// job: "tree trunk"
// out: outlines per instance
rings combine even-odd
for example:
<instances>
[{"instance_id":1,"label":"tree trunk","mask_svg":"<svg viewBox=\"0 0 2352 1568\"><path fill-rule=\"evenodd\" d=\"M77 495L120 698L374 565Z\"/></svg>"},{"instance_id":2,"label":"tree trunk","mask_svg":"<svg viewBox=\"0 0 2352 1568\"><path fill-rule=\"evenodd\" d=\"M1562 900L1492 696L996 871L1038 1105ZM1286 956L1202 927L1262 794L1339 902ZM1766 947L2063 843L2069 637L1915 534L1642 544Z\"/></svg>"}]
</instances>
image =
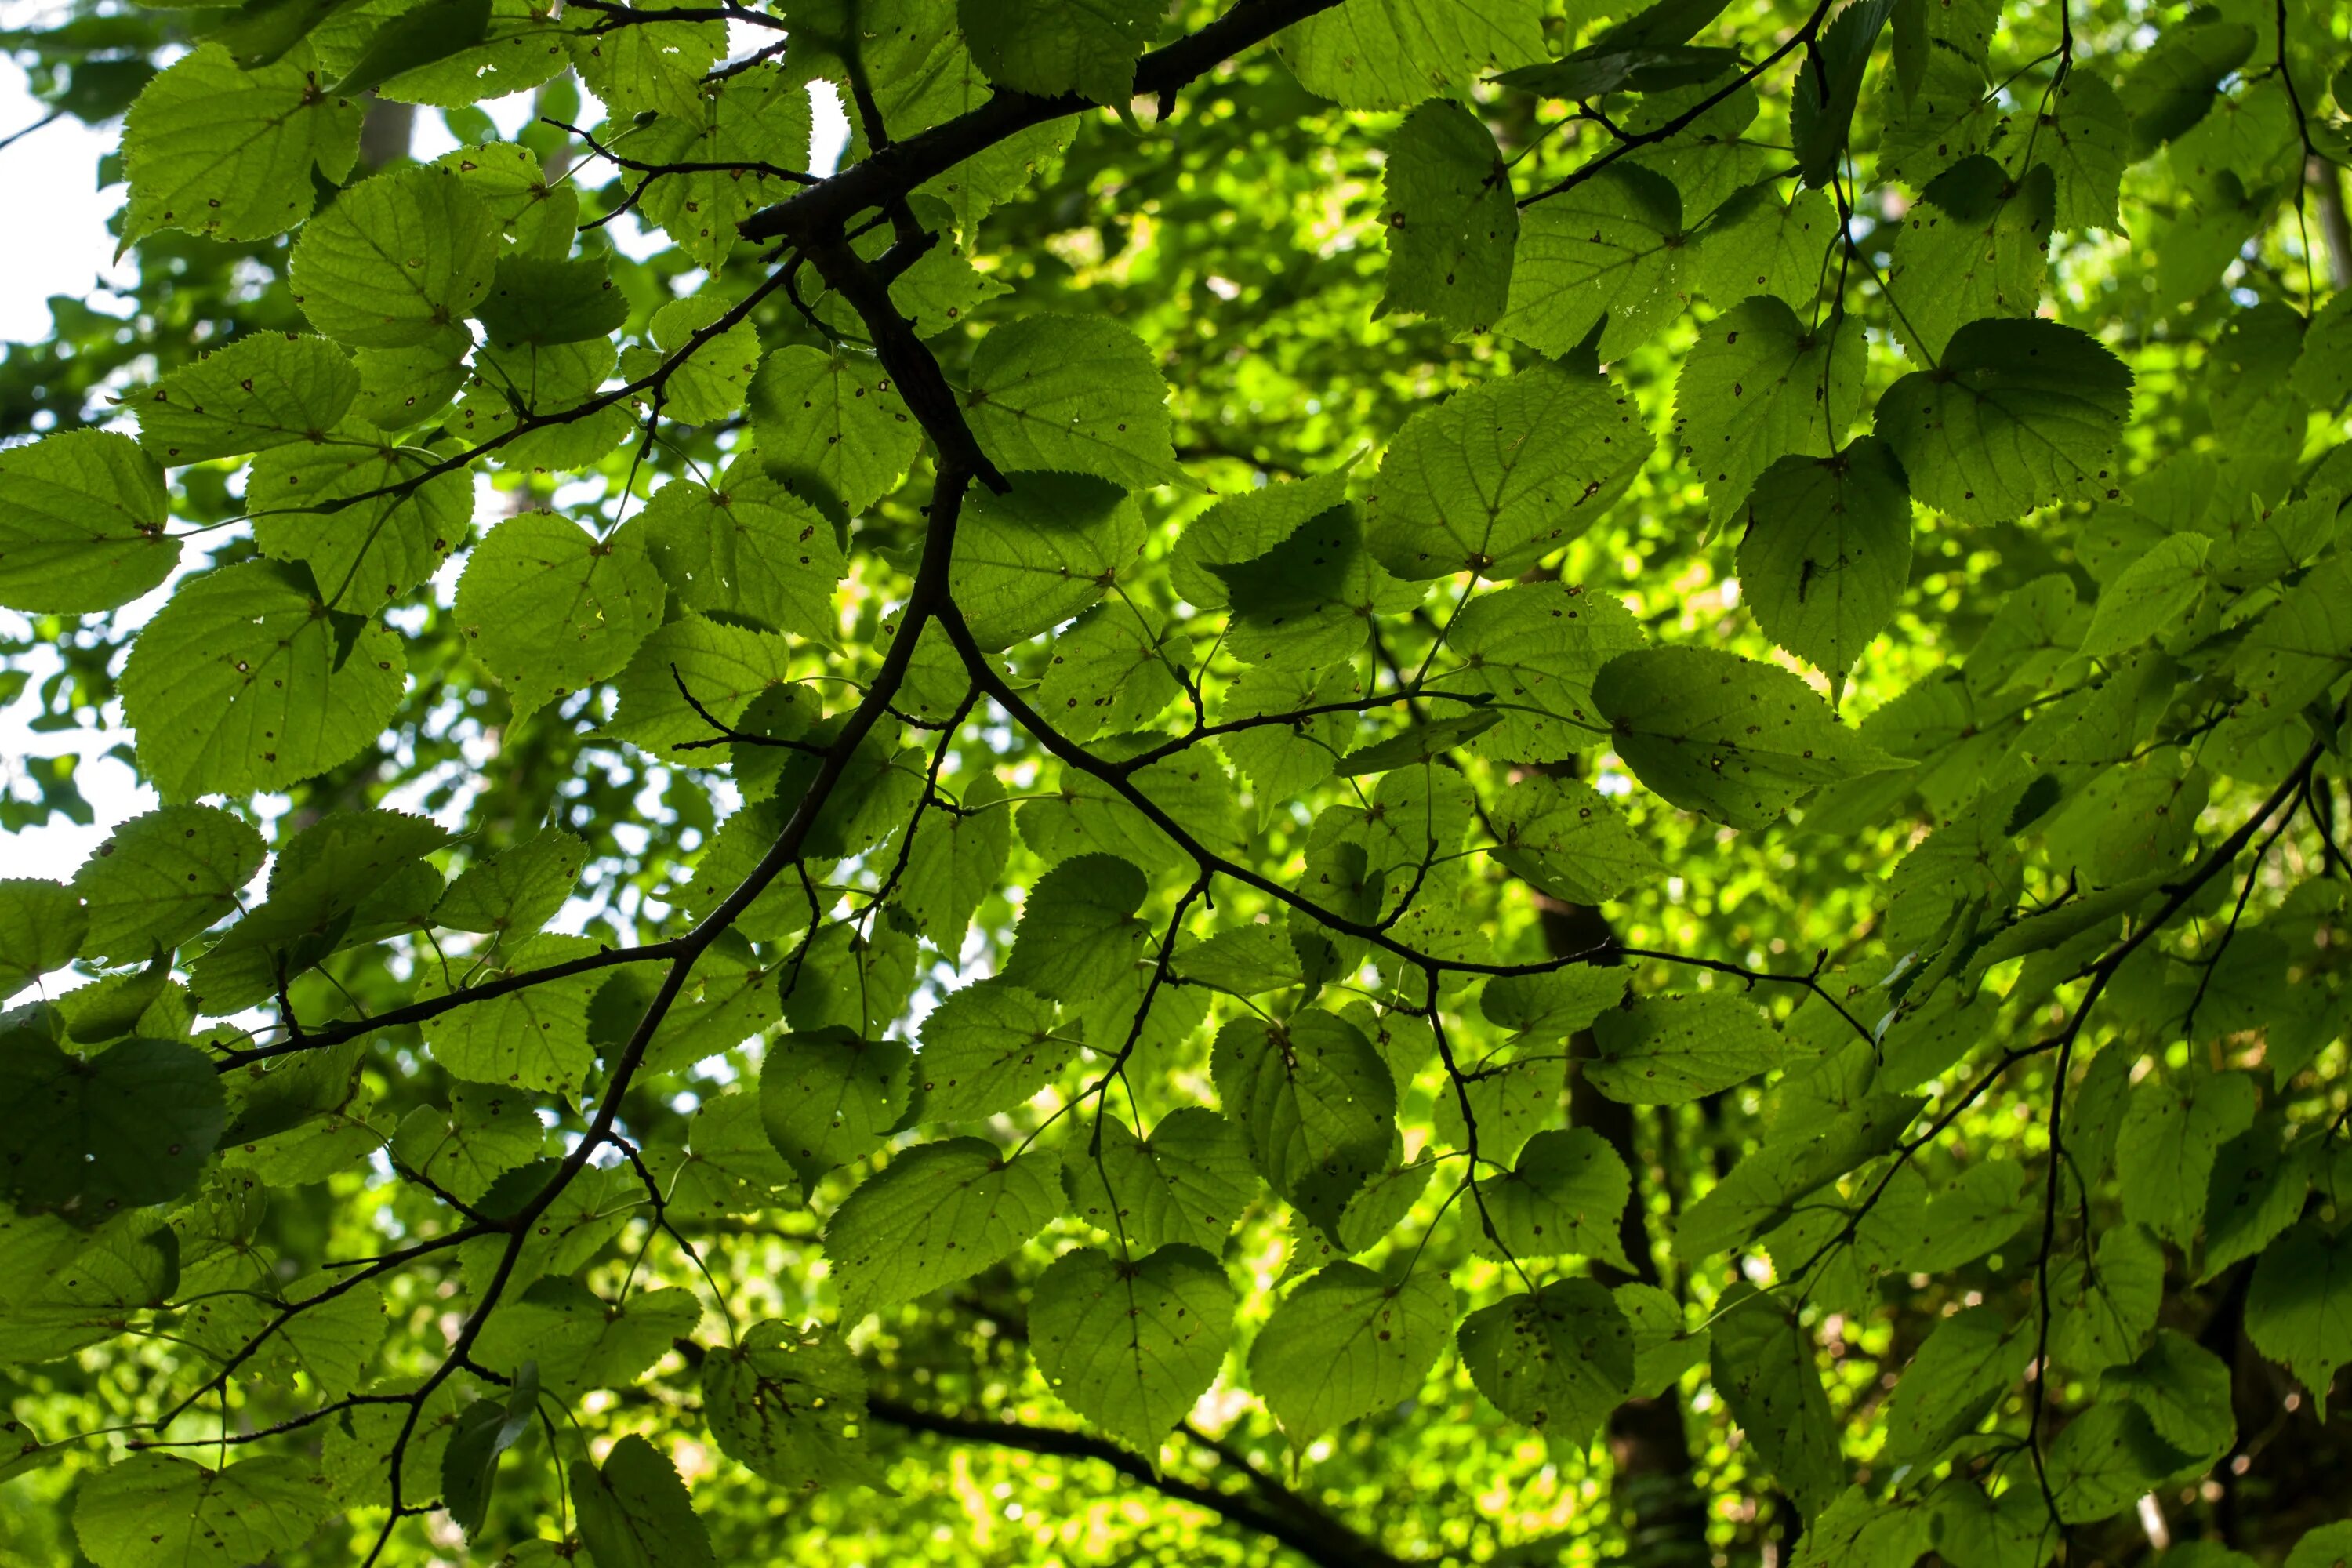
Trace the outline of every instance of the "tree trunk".
<instances>
[{"instance_id":1,"label":"tree trunk","mask_svg":"<svg viewBox=\"0 0 2352 1568\"><path fill-rule=\"evenodd\" d=\"M377 97L369 100L362 128L360 144L360 164L369 171L380 170L408 156L412 143L416 110L415 105L389 100Z\"/></svg>"},{"instance_id":2,"label":"tree trunk","mask_svg":"<svg viewBox=\"0 0 2352 1568\"><path fill-rule=\"evenodd\" d=\"M1613 1464L1612 1503L1627 1534L1626 1563L1666 1568L1692 1568L1710 1563L1705 1500L1692 1479L1693 1464L1677 1389L1670 1388L1657 1397L1628 1399L1612 1413L1605 1432ZM1570 1079L1570 1123L1591 1129L1607 1141L1634 1174L1635 1195L1621 1217L1621 1241L1634 1271L1629 1276L1601 1262L1591 1265L1594 1277L1612 1286L1631 1279L1657 1286L1662 1280L1640 1196L1646 1161L1640 1149L1633 1108L1592 1090L1580 1072ZM1592 951L1615 934L1598 910L1538 897L1541 922L1549 951L1556 956ZM1570 1041L1570 1057L1587 1059L1595 1054L1593 1036L1582 1030Z\"/></svg>"}]
</instances>

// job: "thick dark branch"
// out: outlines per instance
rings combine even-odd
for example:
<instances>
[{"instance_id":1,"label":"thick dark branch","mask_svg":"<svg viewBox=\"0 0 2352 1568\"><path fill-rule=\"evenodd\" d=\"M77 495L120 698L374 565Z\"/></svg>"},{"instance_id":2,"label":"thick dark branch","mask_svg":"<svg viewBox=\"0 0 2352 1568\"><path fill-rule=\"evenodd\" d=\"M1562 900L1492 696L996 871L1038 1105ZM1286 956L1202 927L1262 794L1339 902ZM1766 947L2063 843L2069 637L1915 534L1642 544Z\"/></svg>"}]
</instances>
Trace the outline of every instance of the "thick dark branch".
<instances>
[{"instance_id":1,"label":"thick dark branch","mask_svg":"<svg viewBox=\"0 0 2352 1568\"><path fill-rule=\"evenodd\" d=\"M744 237L757 241L837 233L857 212L885 206L995 143L1031 127L1100 107L1076 93L1049 98L1001 89L980 108L878 151L846 171L748 219L739 228ZM1137 97L1154 97L1172 91L1292 24L1335 5L1339 0L1243 0L1230 11L1194 34L1145 56L1138 62L1133 91Z\"/></svg>"},{"instance_id":2,"label":"thick dark branch","mask_svg":"<svg viewBox=\"0 0 2352 1568\"><path fill-rule=\"evenodd\" d=\"M929 437L941 458L1003 494L1008 483L979 446L961 416L955 395L934 357L890 301L887 282L854 252L847 240L836 235L814 235L798 247L831 289L856 311L866 326L877 358L908 408Z\"/></svg>"},{"instance_id":3,"label":"thick dark branch","mask_svg":"<svg viewBox=\"0 0 2352 1568\"><path fill-rule=\"evenodd\" d=\"M1406 1563L1373 1540L1327 1516L1277 1509L1249 1494L1231 1492L1156 1472L1143 1458L1103 1438L1075 1430L949 1415L879 1396L868 1399L868 1415L889 1425L961 1441L985 1443L1044 1456L1098 1461L1172 1500L1213 1512L1232 1522L1277 1541L1324 1568L1403 1568Z\"/></svg>"}]
</instances>

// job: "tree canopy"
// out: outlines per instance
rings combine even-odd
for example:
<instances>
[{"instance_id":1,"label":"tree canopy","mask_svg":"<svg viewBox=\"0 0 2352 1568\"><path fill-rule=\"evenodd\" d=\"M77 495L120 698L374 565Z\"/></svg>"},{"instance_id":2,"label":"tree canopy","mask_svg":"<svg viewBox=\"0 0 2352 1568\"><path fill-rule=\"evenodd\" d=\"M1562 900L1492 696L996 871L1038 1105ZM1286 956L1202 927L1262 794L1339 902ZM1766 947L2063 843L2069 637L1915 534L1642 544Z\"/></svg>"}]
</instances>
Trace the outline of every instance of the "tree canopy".
<instances>
[{"instance_id":1,"label":"tree canopy","mask_svg":"<svg viewBox=\"0 0 2352 1568\"><path fill-rule=\"evenodd\" d=\"M2352 1360L2352 869L2341 837L2352 648L2351 14L2326 0L251 0L236 9L80 0L56 25L5 36L56 111L121 128L122 287L52 304L55 337L0 353L0 692L40 728L107 731L152 795L68 879L0 882L0 1563L144 1568L429 1563L699 1568L719 1562L1846 1564L2336 1564L2352 1553L2341 1365ZM25 758L1 803L12 831L90 813L69 765Z\"/></svg>"}]
</instances>

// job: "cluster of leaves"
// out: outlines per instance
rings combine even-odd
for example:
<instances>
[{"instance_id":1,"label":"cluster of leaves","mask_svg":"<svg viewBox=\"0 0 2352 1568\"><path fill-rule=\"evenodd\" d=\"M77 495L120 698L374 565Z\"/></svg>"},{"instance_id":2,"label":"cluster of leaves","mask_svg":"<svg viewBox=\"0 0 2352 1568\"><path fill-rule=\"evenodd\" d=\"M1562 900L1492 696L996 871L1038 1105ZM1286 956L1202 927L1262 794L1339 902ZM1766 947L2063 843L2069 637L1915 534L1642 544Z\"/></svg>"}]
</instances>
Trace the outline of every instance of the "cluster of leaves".
<instances>
[{"instance_id":1,"label":"cluster of leaves","mask_svg":"<svg viewBox=\"0 0 2352 1568\"><path fill-rule=\"evenodd\" d=\"M1466 1409L1473 1477L1596 1466L1596 1438L1645 1407L1706 1447L1711 1487L1769 1498L1809 1562L2032 1568L2135 1525L2141 1500L2227 1494L2290 1420L2319 1435L2352 1335L2340 735L2352 663L2352 296L2321 281L2352 261L2331 162L2352 158L2344 19L2319 3L2029 12L1976 0L1581 7L1566 18L1530 0L1242 0L1224 15L1145 0L818 0L635 8L614 0L260 1L184 16L185 53L128 75L121 238L146 260L139 323L89 374L48 360L29 395L51 432L0 452L0 595L58 668L43 701L121 725L155 795L67 882L0 881L0 995L41 988L0 1021L0 1353L32 1426L5 1467L99 1568L509 1552L510 1562L707 1564L772 1506L848 1530L839 1496L934 1489L908 1433L1090 1459L1328 1563L1457 1550L1444 1521L1346 1517L1235 1444L1275 1434L1317 1488L1396 1485L1431 1424ZM2284 1479L2246 1540L2317 1564L2352 1545L2325 1495ZM456 152L362 163L363 127L390 104L443 109ZM98 16L48 42L63 95L124 45ZM1161 1468L1175 1436L1234 1467L1241 1490ZM852 120L838 171L810 168L817 101ZM542 118L507 141L474 104L531 89Z\"/></svg>"}]
</instances>

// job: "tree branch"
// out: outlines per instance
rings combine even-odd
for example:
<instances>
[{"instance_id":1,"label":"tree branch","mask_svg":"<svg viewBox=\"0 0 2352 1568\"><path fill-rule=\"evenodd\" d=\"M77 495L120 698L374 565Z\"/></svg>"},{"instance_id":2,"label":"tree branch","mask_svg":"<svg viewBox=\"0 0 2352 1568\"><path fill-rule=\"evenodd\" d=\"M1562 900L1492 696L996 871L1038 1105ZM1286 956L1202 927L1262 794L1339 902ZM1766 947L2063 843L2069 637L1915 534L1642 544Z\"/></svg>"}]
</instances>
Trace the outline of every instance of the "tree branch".
<instances>
[{"instance_id":1,"label":"tree branch","mask_svg":"<svg viewBox=\"0 0 2352 1568\"><path fill-rule=\"evenodd\" d=\"M1326 1515L1278 1509L1250 1495L1227 1491L1156 1471L1145 1459L1103 1438L1081 1431L943 1414L879 1395L868 1399L868 1414L874 1419L906 1429L964 1442L983 1443L1048 1457L1097 1461L1171 1499L1203 1510L1276 1541L1323 1568L1404 1568L1409 1560L1399 1558L1374 1540Z\"/></svg>"}]
</instances>

